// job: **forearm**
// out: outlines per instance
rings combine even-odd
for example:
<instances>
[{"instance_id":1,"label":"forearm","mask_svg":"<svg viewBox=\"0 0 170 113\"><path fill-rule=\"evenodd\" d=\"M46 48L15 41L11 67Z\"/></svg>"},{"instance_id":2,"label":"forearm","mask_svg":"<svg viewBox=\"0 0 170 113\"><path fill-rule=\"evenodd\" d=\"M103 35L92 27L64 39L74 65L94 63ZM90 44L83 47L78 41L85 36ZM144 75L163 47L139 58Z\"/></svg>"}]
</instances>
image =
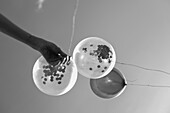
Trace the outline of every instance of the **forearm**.
<instances>
[{"instance_id":1,"label":"forearm","mask_svg":"<svg viewBox=\"0 0 170 113\"><path fill-rule=\"evenodd\" d=\"M34 36L31 36L31 34L23 30L9 20L4 16L1 14L0 15L0 31L7 35L8 35L13 38L26 44L34 49L38 50L40 48L39 46L41 45L39 45L42 40L43 42L43 39L38 38Z\"/></svg>"},{"instance_id":2,"label":"forearm","mask_svg":"<svg viewBox=\"0 0 170 113\"><path fill-rule=\"evenodd\" d=\"M38 51L42 54L49 64L53 64L52 65L61 60L64 60L62 59L68 55L64 53L58 46L53 43L38 37L34 36L18 27L18 26L14 24L9 20L1 14L0 15L0 31L19 41L24 43L29 46Z\"/></svg>"}]
</instances>

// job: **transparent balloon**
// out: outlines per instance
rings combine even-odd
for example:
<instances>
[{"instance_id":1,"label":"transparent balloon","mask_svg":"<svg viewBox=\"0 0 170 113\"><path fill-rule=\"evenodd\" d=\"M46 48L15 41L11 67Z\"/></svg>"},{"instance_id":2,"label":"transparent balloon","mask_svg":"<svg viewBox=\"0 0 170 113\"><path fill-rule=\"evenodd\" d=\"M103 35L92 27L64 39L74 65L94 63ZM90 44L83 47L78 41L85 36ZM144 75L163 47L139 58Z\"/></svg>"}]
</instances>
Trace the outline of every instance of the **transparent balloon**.
<instances>
[{"instance_id":1,"label":"transparent balloon","mask_svg":"<svg viewBox=\"0 0 170 113\"><path fill-rule=\"evenodd\" d=\"M42 92L48 95L55 96L63 95L64 94L71 90L75 84L77 80L77 74L78 74L76 66L73 60L72 61L72 57L68 56L61 62L60 60L57 64L58 65L52 66L54 65L49 65L43 56L39 57L41 58L38 58L33 67L33 80L37 88Z\"/></svg>"},{"instance_id":2,"label":"transparent balloon","mask_svg":"<svg viewBox=\"0 0 170 113\"><path fill-rule=\"evenodd\" d=\"M112 70L115 65L116 59L116 57L114 49L111 44L106 41L103 39L96 37L88 37L79 42L76 46L73 52L73 59L75 62L79 73L84 76L88 78L92 78L95 79L100 78L105 76Z\"/></svg>"},{"instance_id":3,"label":"transparent balloon","mask_svg":"<svg viewBox=\"0 0 170 113\"><path fill-rule=\"evenodd\" d=\"M97 79L90 79L90 86L92 90L94 93L95 94L99 97L106 99L115 98L121 95L124 90L125 90L127 83L127 82L124 76L118 69L114 68L113 69L109 74L104 77Z\"/></svg>"}]
</instances>

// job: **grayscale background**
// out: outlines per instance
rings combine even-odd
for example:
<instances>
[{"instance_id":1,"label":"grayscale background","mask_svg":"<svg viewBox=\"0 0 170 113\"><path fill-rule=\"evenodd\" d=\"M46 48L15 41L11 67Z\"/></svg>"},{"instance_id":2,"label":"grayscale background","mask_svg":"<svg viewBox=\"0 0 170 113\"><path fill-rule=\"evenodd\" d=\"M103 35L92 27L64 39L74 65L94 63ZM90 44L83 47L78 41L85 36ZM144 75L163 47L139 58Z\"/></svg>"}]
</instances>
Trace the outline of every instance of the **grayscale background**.
<instances>
[{"instance_id":1,"label":"grayscale background","mask_svg":"<svg viewBox=\"0 0 170 113\"><path fill-rule=\"evenodd\" d=\"M59 97L51 97L40 92L35 86L32 79L32 68L35 61L41 54L27 46L1 33L0 34L0 104L0 113L170 113L170 88L159 88L135 86L128 85L125 91L118 98L105 100L98 97L91 91L89 84L89 79L82 76L79 76L76 84L71 91L64 95ZM170 4L170 0L80 0L79 8L77 13L75 34L71 51L72 51L78 42L87 37L92 36L100 37L111 43L115 49L117 57L117 61L135 64L150 68L159 69L170 72ZM69 41L71 36L72 20L73 11L75 6L75 0L45 0L42 9L38 10L37 0L0 0L0 12L7 17L17 25L35 35L54 42L56 44L62 48L62 50L68 53L68 49ZM133 83L160 85L170 85L170 75L157 72L153 72L131 67L116 64L116 66L125 76L129 80L138 80Z\"/></svg>"}]
</instances>

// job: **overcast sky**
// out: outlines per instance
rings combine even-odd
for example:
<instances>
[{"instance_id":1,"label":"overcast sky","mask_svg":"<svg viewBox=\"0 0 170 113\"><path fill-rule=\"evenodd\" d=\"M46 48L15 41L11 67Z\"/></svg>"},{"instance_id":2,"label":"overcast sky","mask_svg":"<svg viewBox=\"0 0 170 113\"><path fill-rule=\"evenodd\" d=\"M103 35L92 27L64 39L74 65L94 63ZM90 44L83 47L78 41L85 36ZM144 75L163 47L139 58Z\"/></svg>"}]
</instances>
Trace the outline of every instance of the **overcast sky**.
<instances>
[{"instance_id":1,"label":"overcast sky","mask_svg":"<svg viewBox=\"0 0 170 113\"><path fill-rule=\"evenodd\" d=\"M170 88L157 88L134 86L128 85L125 91L118 98L114 99L105 100L98 97L90 90L89 80L79 74L77 82L73 89L65 95L58 97L51 97L40 92L35 86L32 79L32 68L35 61L41 54L27 46L1 33L0 34L0 74L0 113L170 113ZM79 8L77 12L75 34L71 51L72 51L78 42L87 37L92 36L100 37L111 43L115 49L118 61L135 64L146 67L155 69L159 69L170 72L170 42L170 0L80 0ZM35 35L53 42L62 48L62 50L68 53L68 46L71 35L72 19L74 8L76 0L47 0L43 1L29 0L0 0L0 12L3 14L20 27ZM170 75L157 72L152 72L132 67L129 67L116 64L116 68L120 70L128 80L136 80L134 83L162 85L170 85ZM37 3L43 3L42 6Z\"/></svg>"}]
</instances>

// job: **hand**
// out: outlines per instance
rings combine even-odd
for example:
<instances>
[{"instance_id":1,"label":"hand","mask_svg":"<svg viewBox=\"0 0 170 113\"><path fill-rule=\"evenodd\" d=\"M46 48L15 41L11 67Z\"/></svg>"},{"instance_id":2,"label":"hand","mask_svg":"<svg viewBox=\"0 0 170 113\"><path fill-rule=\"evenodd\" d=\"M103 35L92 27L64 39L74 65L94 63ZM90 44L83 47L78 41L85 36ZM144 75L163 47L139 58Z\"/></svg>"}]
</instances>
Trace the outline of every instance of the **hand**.
<instances>
[{"instance_id":1,"label":"hand","mask_svg":"<svg viewBox=\"0 0 170 113\"><path fill-rule=\"evenodd\" d=\"M44 57L49 64L53 65L57 65L58 63L63 61L66 56L67 58L67 54L66 54L58 47L53 43L45 40L44 39L42 43L41 41L41 45L39 51Z\"/></svg>"},{"instance_id":2,"label":"hand","mask_svg":"<svg viewBox=\"0 0 170 113\"><path fill-rule=\"evenodd\" d=\"M16 25L7 18L1 14L0 15L0 32L2 32L21 42L22 42L36 50L40 52L44 57L49 64L54 65L59 62L62 62L65 57L67 57L67 54L66 54L58 47L53 43L37 37L32 35L26 31Z\"/></svg>"}]
</instances>

